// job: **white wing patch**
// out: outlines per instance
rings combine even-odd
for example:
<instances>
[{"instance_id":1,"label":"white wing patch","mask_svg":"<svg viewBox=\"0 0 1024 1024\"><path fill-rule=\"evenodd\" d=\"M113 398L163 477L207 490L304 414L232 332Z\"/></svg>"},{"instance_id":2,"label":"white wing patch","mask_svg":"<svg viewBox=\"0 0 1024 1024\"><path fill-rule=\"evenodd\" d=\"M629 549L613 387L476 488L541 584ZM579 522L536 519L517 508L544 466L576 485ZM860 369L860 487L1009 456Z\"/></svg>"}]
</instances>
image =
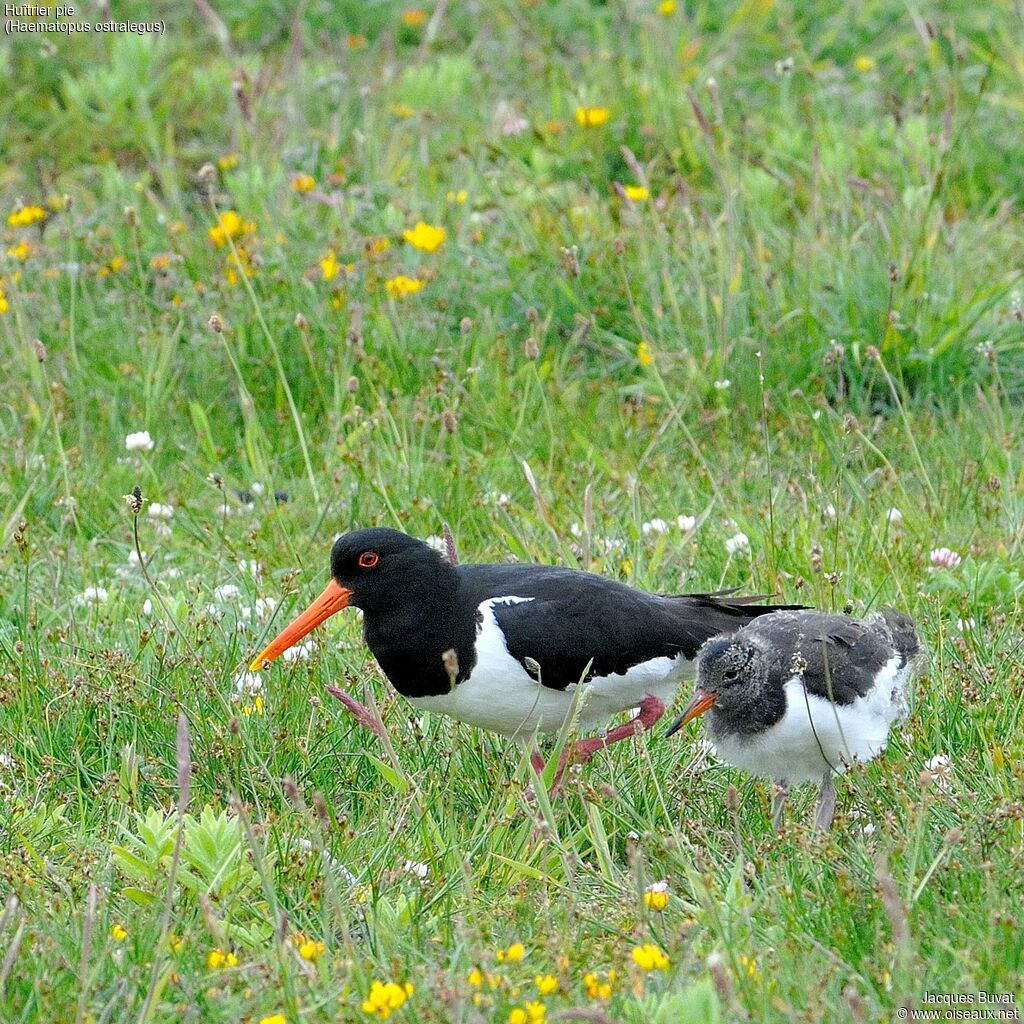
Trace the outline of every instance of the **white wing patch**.
<instances>
[{"instance_id":1,"label":"white wing patch","mask_svg":"<svg viewBox=\"0 0 1024 1024\"><path fill-rule=\"evenodd\" d=\"M494 606L520 603L534 599L509 595L481 602L477 610L476 663L470 675L447 694L410 699L411 703L418 708L443 714L497 733L522 738L538 733L556 732L572 712L577 685L573 684L561 691L545 687L509 654L504 635L494 614ZM591 678L584 684L580 697L579 724L581 730L588 730L603 724L615 714L635 706L648 694L669 702L680 681L692 673L692 663L679 656L656 658L634 666L625 673Z\"/></svg>"}]
</instances>

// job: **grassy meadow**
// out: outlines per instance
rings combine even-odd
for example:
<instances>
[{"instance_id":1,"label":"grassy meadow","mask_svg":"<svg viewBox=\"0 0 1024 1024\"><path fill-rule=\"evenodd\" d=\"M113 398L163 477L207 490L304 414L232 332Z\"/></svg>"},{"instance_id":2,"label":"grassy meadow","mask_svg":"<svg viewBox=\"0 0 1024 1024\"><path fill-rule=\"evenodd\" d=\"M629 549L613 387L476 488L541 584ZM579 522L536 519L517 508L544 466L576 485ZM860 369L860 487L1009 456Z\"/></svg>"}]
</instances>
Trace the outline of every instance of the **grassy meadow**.
<instances>
[{"instance_id":1,"label":"grassy meadow","mask_svg":"<svg viewBox=\"0 0 1024 1024\"><path fill-rule=\"evenodd\" d=\"M13 35L0 48L0 447L0 1022L299 1024L340 1021L669 1024L738 1021L893 1021L931 992L1024 994L1020 908L1024 895L1024 218L1024 18L1019 2L825 5L796 0L453 1L434 5L247 1L170 7L163 34ZM242 670L271 634L324 587L334 534L374 523L436 538L448 522L463 561L516 559L577 565L656 591L740 588L857 615L889 602L916 616L930 653L910 714L883 757L841 781L836 827L824 838L811 832L813 792L795 791L781 836L770 827L771 787L715 762L696 728L620 744L571 773L564 795L551 800L516 745L438 717L419 718L387 685L363 644L356 613L338 615L292 658L251 679ZM324 690L331 683L377 704L389 734L386 744L356 724ZM145 4L113 3L115 18L154 18Z\"/></svg>"}]
</instances>

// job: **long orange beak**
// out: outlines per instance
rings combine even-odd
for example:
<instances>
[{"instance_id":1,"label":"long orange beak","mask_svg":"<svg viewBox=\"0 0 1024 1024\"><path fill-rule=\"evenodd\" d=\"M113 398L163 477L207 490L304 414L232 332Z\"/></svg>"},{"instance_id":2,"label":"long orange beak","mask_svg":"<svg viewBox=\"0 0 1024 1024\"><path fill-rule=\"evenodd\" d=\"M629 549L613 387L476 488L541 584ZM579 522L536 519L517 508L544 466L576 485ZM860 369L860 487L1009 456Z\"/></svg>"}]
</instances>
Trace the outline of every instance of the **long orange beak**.
<instances>
[{"instance_id":1,"label":"long orange beak","mask_svg":"<svg viewBox=\"0 0 1024 1024\"><path fill-rule=\"evenodd\" d=\"M718 694L698 689L695 695L679 717L666 733L666 738L671 736L687 723L709 710L718 698Z\"/></svg>"},{"instance_id":2,"label":"long orange beak","mask_svg":"<svg viewBox=\"0 0 1024 1024\"><path fill-rule=\"evenodd\" d=\"M315 628L331 616L348 606L352 592L332 580L319 597L310 604L304 611L282 630L276 638L250 663L250 670L258 671L302 639Z\"/></svg>"}]
</instances>

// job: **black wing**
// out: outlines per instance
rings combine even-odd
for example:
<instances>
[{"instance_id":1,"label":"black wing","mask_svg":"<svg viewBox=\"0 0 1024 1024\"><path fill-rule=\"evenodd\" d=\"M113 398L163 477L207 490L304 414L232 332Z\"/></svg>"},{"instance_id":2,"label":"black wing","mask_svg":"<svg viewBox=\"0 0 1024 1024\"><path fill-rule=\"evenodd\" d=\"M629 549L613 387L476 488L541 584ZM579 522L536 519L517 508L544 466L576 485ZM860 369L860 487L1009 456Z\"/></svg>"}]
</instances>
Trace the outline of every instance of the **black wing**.
<instances>
[{"instance_id":1,"label":"black wing","mask_svg":"<svg viewBox=\"0 0 1024 1024\"><path fill-rule=\"evenodd\" d=\"M888 623L880 618L861 620L839 615L804 611L783 614L754 622L746 630L747 634L760 636L773 653L774 670L784 680L800 674L807 692L841 705L847 705L870 692L882 667L898 653Z\"/></svg>"},{"instance_id":2,"label":"black wing","mask_svg":"<svg viewBox=\"0 0 1024 1024\"><path fill-rule=\"evenodd\" d=\"M509 653L545 686L559 690L594 676L622 674L634 666L658 657L694 659L702 644L712 636L734 632L755 617L775 609L755 604L756 598L729 598L713 595L683 595L670 597L648 594L614 580L560 567L512 565L508 566L466 566L466 598L477 603L505 596L529 599L517 603L494 603L493 613L506 638Z\"/></svg>"}]
</instances>

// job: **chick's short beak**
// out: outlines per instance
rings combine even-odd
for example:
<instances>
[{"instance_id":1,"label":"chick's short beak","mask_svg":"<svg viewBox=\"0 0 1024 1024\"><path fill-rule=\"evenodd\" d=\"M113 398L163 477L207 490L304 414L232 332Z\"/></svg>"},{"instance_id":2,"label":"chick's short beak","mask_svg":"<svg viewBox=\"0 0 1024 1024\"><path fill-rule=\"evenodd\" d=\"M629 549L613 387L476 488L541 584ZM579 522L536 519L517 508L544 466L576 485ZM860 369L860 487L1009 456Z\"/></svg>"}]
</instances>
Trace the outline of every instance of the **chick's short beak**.
<instances>
[{"instance_id":1,"label":"chick's short beak","mask_svg":"<svg viewBox=\"0 0 1024 1024\"><path fill-rule=\"evenodd\" d=\"M670 737L691 720L701 715L711 708L718 697L717 693L706 691L699 688L692 699L683 712L666 733L666 737Z\"/></svg>"}]
</instances>

